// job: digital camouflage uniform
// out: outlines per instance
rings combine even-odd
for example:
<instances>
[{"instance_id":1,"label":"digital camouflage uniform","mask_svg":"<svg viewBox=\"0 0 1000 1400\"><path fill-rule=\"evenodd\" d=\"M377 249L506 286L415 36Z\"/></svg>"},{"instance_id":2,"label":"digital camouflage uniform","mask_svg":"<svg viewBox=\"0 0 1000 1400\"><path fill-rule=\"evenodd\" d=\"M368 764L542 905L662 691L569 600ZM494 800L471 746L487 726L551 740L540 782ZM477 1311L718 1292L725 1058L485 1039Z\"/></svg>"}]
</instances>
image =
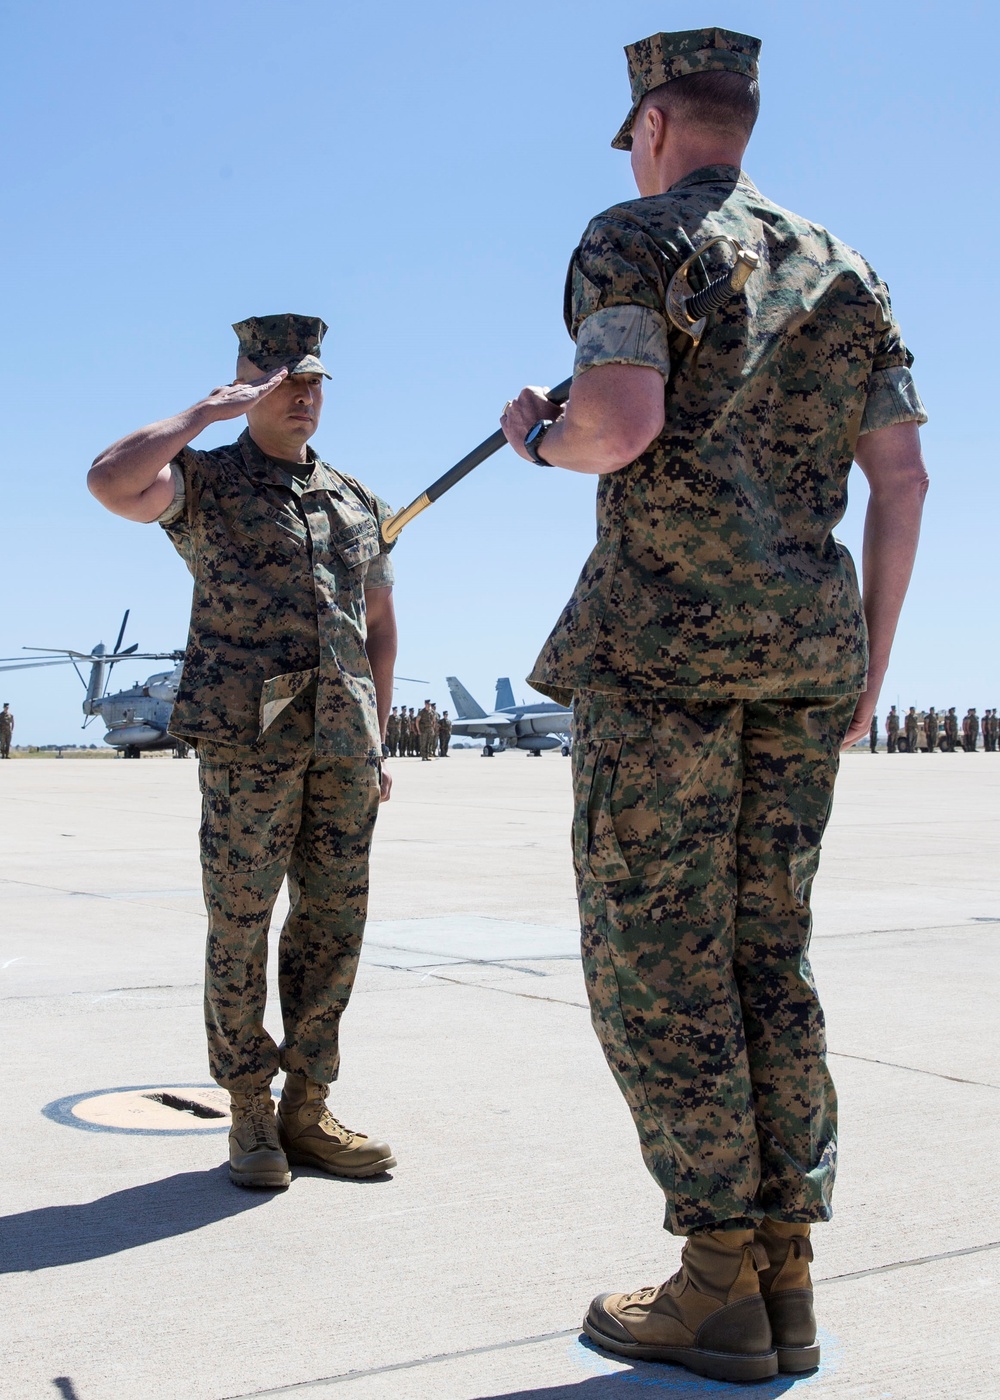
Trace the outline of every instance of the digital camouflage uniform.
<instances>
[{"instance_id":1,"label":"digital camouflage uniform","mask_svg":"<svg viewBox=\"0 0 1000 1400\"><path fill-rule=\"evenodd\" d=\"M937 747L939 731L939 718L932 706L928 711L924 721L926 752L935 752Z\"/></svg>"},{"instance_id":2,"label":"digital camouflage uniform","mask_svg":"<svg viewBox=\"0 0 1000 1400\"><path fill-rule=\"evenodd\" d=\"M528 680L561 704L573 700L574 844L585 970L595 1029L635 1119L646 1164L667 1198L666 1226L678 1234L774 1219L805 1222L829 1218L836 1157L835 1096L825 1062L824 1023L809 964L810 895L844 735L867 674L866 636L853 563L831 532L845 510L847 479L860 433L924 417L885 287L863 259L824 230L774 205L735 167L717 165L690 172L665 194L621 203L593 220L570 261L565 319L576 344L576 374L613 362L657 369L665 381L666 427L642 457L597 484L597 545ZM721 232L738 239L761 258L744 291L711 316L699 349L664 314L671 273L702 241ZM732 256L709 254L706 278L725 270Z\"/></svg>"},{"instance_id":3,"label":"digital camouflage uniform","mask_svg":"<svg viewBox=\"0 0 1000 1400\"><path fill-rule=\"evenodd\" d=\"M386 733L386 744L389 750L389 757L395 757L398 751L400 732L400 719L394 708L387 720Z\"/></svg>"},{"instance_id":4,"label":"digital camouflage uniform","mask_svg":"<svg viewBox=\"0 0 1000 1400\"><path fill-rule=\"evenodd\" d=\"M430 761L435 751L437 736L437 719L430 706L426 706L419 711L416 720L416 726L420 756L423 761Z\"/></svg>"},{"instance_id":5,"label":"digital camouflage uniform","mask_svg":"<svg viewBox=\"0 0 1000 1400\"><path fill-rule=\"evenodd\" d=\"M208 925L205 1008L212 1076L230 1091L245 1092L269 1082L279 1067L327 1085L337 1076L339 1022L354 980L366 918L369 847L379 799L381 747L374 686L366 654L365 589L391 587L392 572L378 528L389 507L360 484L310 454L305 468L266 457L245 430L237 443L208 451L182 450L173 462L176 496L160 522L195 576L190 631L170 732L198 747L203 808L200 841ZM268 931L274 900L287 873L291 906L279 941L279 983L285 1039L278 1048L263 1026Z\"/></svg>"},{"instance_id":6,"label":"digital camouflage uniform","mask_svg":"<svg viewBox=\"0 0 1000 1400\"><path fill-rule=\"evenodd\" d=\"M15 724L14 717L5 704L0 713L0 759L9 759L11 743Z\"/></svg>"},{"instance_id":7,"label":"digital camouflage uniform","mask_svg":"<svg viewBox=\"0 0 1000 1400\"><path fill-rule=\"evenodd\" d=\"M870 727L869 736L870 753L876 753L878 748L878 718L876 714L873 714Z\"/></svg>"},{"instance_id":8,"label":"digital camouflage uniform","mask_svg":"<svg viewBox=\"0 0 1000 1400\"><path fill-rule=\"evenodd\" d=\"M907 748L910 753L915 753L918 749L919 721L914 707L910 707L904 719L904 729Z\"/></svg>"},{"instance_id":9,"label":"digital camouflage uniform","mask_svg":"<svg viewBox=\"0 0 1000 1400\"><path fill-rule=\"evenodd\" d=\"M440 755L442 758L448 756L448 752L452 730L452 724L450 719L445 714L439 719L438 726L438 735Z\"/></svg>"},{"instance_id":10,"label":"digital camouflage uniform","mask_svg":"<svg viewBox=\"0 0 1000 1400\"><path fill-rule=\"evenodd\" d=\"M957 749L959 736L959 728L958 719L955 713L954 707L950 707L943 720L943 728L949 751L953 752Z\"/></svg>"},{"instance_id":11,"label":"digital camouflage uniform","mask_svg":"<svg viewBox=\"0 0 1000 1400\"><path fill-rule=\"evenodd\" d=\"M897 749L899 730L899 717L895 707L892 707L886 720L887 750L890 753L895 753Z\"/></svg>"}]
</instances>

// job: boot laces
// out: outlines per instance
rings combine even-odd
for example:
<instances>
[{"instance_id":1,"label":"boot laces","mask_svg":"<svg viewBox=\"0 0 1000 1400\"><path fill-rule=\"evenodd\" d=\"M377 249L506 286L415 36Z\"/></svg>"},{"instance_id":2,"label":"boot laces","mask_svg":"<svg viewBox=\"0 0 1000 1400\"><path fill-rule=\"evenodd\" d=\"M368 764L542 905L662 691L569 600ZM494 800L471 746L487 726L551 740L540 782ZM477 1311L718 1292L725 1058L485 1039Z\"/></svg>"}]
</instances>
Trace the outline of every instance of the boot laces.
<instances>
[{"instance_id":1,"label":"boot laces","mask_svg":"<svg viewBox=\"0 0 1000 1400\"><path fill-rule=\"evenodd\" d=\"M344 1140L345 1146L349 1146L360 1135L354 1132L341 1123L331 1113L325 1105L318 1121L318 1126L328 1133Z\"/></svg>"},{"instance_id":2,"label":"boot laces","mask_svg":"<svg viewBox=\"0 0 1000 1400\"><path fill-rule=\"evenodd\" d=\"M270 1095L253 1100L247 1107L243 1116L245 1121L253 1133L253 1142L251 1150L276 1147L278 1143L273 1106Z\"/></svg>"}]
</instances>

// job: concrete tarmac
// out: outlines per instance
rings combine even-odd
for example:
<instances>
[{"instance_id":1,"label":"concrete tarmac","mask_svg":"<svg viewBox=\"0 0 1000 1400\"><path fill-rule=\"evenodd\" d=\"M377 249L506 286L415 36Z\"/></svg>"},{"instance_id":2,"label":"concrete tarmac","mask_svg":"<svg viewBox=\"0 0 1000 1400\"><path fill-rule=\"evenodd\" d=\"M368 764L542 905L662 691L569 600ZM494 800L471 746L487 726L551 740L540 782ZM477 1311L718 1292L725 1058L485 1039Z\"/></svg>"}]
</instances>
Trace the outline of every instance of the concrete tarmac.
<instances>
[{"instance_id":1,"label":"concrete tarmac","mask_svg":"<svg viewBox=\"0 0 1000 1400\"><path fill-rule=\"evenodd\" d=\"M225 1121L183 1112L184 1093L210 1100L204 1055L200 989L204 921L197 860L197 764L193 761L11 763L0 766L0 988L8 1083L0 1258L4 1347L0 1394L13 1400L242 1400L266 1396L329 1400L625 1400L740 1393L677 1369L608 1359L580 1338L579 1320L595 1292L659 1282L675 1269L681 1243L661 1230L662 1198L641 1164L633 1127L591 1030L576 949L568 760L456 751L444 762L395 761L395 795L377 824L370 934L343 1035L344 1066L330 1105L348 1124L389 1138L400 1162L389 1177L343 1183L303 1169L285 1194L245 1193L227 1182ZM756 1398L806 1392L810 1400L961 1400L997 1395L1000 1204L992 1189L1000 1079L995 1007L1000 936L1000 756L851 754L845 760L815 896L814 964L828 1014L831 1064L841 1096L841 1167L834 1222L814 1232L824 1363L816 1374L754 1385ZM80 1099L136 1086L142 1095L170 1085L182 1109L155 1102L155 1131L108 1131Z\"/></svg>"}]
</instances>

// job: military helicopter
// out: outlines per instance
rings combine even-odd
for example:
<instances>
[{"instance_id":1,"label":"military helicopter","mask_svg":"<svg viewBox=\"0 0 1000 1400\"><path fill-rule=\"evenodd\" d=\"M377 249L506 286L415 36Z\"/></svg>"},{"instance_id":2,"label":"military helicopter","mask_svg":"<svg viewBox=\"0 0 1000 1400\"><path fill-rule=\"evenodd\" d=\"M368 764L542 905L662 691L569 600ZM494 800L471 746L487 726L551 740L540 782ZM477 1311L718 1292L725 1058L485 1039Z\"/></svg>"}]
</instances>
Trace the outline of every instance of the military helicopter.
<instances>
[{"instance_id":1,"label":"military helicopter","mask_svg":"<svg viewBox=\"0 0 1000 1400\"><path fill-rule=\"evenodd\" d=\"M120 751L125 759L139 759L143 751L172 749L177 757L187 757L188 745L166 733L181 676L184 653L180 651L161 653L140 653L137 644L120 651L130 611L126 609L115 645L109 654L100 642L88 653L67 649L24 647L25 651L50 655L53 659L0 658L0 672L72 664L86 691L82 706L85 729L97 715L107 726L104 742ZM174 668L149 676L143 683L110 695L107 686L113 667L121 661L170 659ZM91 666L88 679L80 669L81 664Z\"/></svg>"}]
</instances>

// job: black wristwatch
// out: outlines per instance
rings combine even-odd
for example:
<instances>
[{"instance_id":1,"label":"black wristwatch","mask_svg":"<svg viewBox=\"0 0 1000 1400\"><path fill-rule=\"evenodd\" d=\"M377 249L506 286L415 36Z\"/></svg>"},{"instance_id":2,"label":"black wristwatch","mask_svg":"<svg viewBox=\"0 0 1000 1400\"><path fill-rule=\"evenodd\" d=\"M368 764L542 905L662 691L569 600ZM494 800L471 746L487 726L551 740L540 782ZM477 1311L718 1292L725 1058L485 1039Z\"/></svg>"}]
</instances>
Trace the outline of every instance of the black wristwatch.
<instances>
[{"instance_id":1,"label":"black wristwatch","mask_svg":"<svg viewBox=\"0 0 1000 1400\"><path fill-rule=\"evenodd\" d=\"M554 420L542 420L537 421L526 435L523 441L523 445L531 458L538 466L551 467L551 463L546 461L541 457L539 449L548 431L553 425Z\"/></svg>"}]
</instances>

